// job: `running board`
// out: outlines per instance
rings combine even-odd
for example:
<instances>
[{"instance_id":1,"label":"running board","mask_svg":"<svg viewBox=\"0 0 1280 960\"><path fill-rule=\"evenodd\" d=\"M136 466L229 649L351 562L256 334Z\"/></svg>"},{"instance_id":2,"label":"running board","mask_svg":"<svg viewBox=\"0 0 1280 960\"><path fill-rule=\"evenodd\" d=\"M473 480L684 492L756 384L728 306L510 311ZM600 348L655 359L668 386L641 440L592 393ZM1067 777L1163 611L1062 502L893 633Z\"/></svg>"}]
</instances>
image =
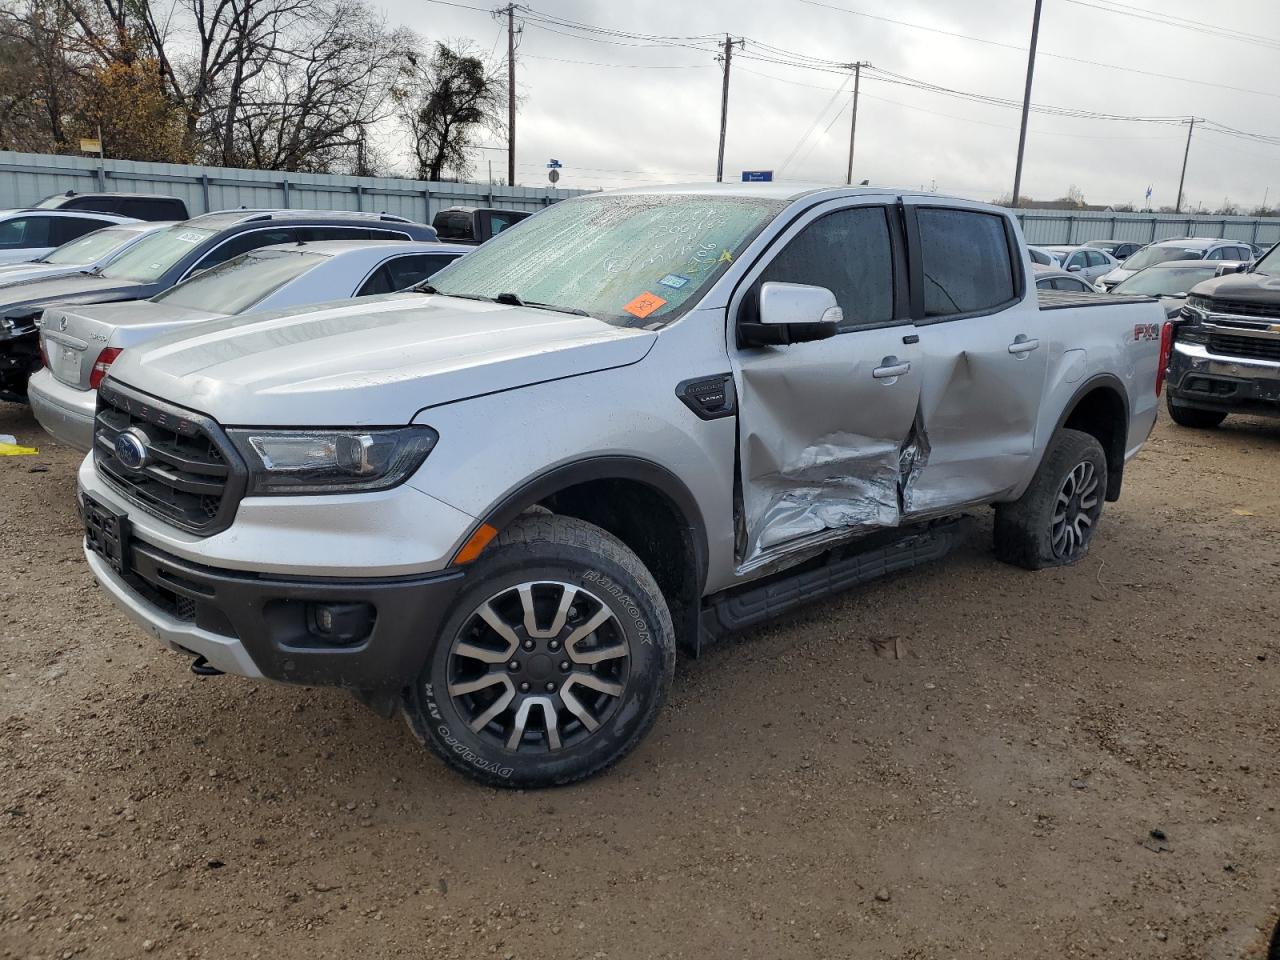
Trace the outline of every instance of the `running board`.
<instances>
[{"instance_id":1,"label":"running board","mask_svg":"<svg viewBox=\"0 0 1280 960\"><path fill-rule=\"evenodd\" d=\"M926 524L873 534L851 545L835 549L796 568L721 594L704 603L701 616L701 638L704 643L722 639L731 634L776 617L802 605L869 582L888 574L905 571L945 556L962 539L969 517L961 516Z\"/></svg>"}]
</instances>

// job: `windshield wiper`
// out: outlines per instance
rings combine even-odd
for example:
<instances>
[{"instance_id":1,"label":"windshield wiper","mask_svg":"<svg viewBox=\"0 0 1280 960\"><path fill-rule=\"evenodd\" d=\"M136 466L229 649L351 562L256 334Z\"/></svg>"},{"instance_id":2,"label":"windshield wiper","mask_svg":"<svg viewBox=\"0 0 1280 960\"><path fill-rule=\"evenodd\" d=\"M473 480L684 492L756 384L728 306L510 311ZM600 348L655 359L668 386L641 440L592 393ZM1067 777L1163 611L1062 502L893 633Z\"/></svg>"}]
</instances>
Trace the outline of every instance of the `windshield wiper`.
<instances>
[{"instance_id":1,"label":"windshield wiper","mask_svg":"<svg viewBox=\"0 0 1280 960\"><path fill-rule=\"evenodd\" d=\"M560 306L538 302L530 301L523 301L520 305L536 309L558 312L578 316L588 317L592 315L583 309L564 306Z\"/></svg>"},{"instance_id":2,"label":"windshield wiper","mask_svg":"<svg viewBox=\"0 0 1280 960\"><path fill-rule=\"evenodd\" d=\"M517 306L525 306L524 301L516 293L508 292L502 292L493 298L494 302L506 305Z\"/></svg>"}]
</instances>

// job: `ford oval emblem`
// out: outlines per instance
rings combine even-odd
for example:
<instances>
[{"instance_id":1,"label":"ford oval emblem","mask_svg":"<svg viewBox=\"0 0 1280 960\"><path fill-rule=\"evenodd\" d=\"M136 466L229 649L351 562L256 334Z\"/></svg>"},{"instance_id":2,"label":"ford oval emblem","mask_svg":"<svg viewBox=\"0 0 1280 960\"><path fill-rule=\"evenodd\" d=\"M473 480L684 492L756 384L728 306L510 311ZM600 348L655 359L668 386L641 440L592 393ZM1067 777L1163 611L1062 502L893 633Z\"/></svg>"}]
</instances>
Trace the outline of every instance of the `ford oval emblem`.
<instances>
[{"instance_id":1,"label":"ford oval emblem","mask_svg":"<svg viewBox=\"0 0 1280 960\"><path fill-rule=\"evenodd\" d=\"M133 427L123 432L116 437L113 447L116 459L122 466L131 471L139 471L147 464L150 458L148 444L149 437L139 428Z\"/></svg>"}]
</instances>

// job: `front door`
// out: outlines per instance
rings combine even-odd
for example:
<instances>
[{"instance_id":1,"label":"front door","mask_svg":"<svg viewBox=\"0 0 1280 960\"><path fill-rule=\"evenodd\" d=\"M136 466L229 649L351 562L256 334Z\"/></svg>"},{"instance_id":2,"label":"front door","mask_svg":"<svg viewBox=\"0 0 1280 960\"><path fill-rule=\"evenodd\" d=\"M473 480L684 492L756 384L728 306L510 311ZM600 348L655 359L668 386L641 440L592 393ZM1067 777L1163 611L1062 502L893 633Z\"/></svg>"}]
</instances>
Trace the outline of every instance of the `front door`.
<instances>
[{"instance_id":1,"label":"front door","mask_svg":"<svg viewBox=\"0 0 1280 960\"><path fill-rule=\"evenodd\" d=\"M1020 247L1007 218L981 210L938 206L923 200L919 205L907 204L906 220L914 275L921 279L911 292L919 330L923 371L918 442L921 449L916 471L902 493L907 515L944 513L957 506L996 498L1026 478L1035 444L1035 430L1046 377L1049 329L1025 274Z\"/></svg>"},{"instance_id":2,"label":"front door","mask_svg":"<svg viewBox=\"0 0 1280 960\"><path fill-rule=\"evenodd\" d=\"M824 543L900 522L899 484L910 443L921 390L920 355L906 297L905 256L894 197L833 201L816 207L794 222L746 277L730 304L729 347L739 404L740 496L737 513L740 573ZM845 316L839 334L829 339L785 346L739 347L735 337L736 322L753 319L760 285L768 281L808 284L831 289Z\"/></svg>"}]
</instances>

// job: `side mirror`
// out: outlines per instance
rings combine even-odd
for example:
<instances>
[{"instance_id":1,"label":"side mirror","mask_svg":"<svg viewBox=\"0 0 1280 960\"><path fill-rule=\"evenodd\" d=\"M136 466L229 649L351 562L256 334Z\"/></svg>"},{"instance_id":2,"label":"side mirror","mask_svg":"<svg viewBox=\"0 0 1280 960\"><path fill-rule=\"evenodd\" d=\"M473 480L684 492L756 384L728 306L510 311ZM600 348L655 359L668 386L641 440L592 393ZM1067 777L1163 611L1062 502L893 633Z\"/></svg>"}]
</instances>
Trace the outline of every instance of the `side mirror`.
<instances>
[{"instance_id":1,"label":"side mirror","mask_svg":"<svg viewBox=\"0 0 1280 960\"><path fill-rule=\"evenodd\" d=\"M1066 269L1070 272L1079 272L1083 269L1080 265L1076 264L1077 265L1071 265Z\"/></svg>"},{"instance_id":2,"label":"side mirror","mask_svg":"<svg viewBox=\"0 0 1280 960\"><path fill-rule=\"evenodd\" d=\"M758 322L740 322L737 327L739 346L780 346L829 338L835 335L844 316L831 290L816 286L778 282L765 282L759 291Z\"/></svg>"}]
</instances>

